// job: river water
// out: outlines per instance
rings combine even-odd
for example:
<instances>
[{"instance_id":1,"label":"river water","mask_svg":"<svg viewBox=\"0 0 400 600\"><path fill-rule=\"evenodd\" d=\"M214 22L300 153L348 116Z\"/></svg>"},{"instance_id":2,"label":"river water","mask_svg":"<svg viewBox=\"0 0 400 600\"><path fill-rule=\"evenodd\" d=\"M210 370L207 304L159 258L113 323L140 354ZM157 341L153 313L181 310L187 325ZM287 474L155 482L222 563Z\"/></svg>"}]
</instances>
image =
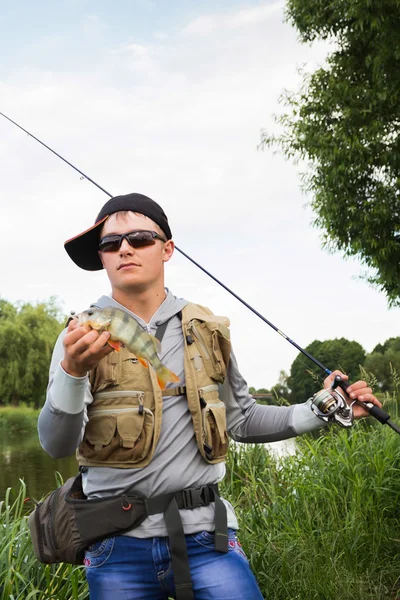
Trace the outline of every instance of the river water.
<instances>
[{"instance_id":1,"label":"river water","mask_svg":"<svg viewBox=\"0 0 400 600\"><path fill-rule=\"evenodd\" d=\"M26 485L26 496L39 500L56 486L55 472L59 472L64 480L77 474L77 464L75 456L59 459L53 459L41 448L36 434L27 437L22 436L9 439L5 438L0 441L0 500L4 499L7 488L12 488L13 494L18 492L20 485L19 479L23 479ZM293 438L282 442L275 442L271 444L265 444L266 449L278 457L295 453L295 442Z\"/></svg>"}]
</instances>

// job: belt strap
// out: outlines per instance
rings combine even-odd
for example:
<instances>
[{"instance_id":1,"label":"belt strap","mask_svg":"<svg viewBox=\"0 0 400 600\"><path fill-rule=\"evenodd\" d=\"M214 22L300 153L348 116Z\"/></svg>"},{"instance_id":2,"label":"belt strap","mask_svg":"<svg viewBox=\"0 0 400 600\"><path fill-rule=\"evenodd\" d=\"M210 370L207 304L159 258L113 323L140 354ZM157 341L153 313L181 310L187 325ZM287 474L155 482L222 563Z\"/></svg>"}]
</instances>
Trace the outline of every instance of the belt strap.
<instances>
[{"instance_id":1,"label":"belt strap","mask_svg":"<svg viewBox=\"0 0 400 600\"><path fill-rule=\"evenodd\" d=\"M219 495L217 483L196 488L188 488L177 493L161 495L147 500L148 514L154 514L163 512L171 546L171 559L177 596L177 600L194 600L186 542L179 509L193 509L215 502L215 550L222 552L228 552L227 515L226 508Z\"/></svg>"},{"instance_id":2,"label":"belt strap","mask_svg":"<svg viewBox=\"0 0 400 600\"><path fill-rule=\"evenodd\" d=\"M180 515L178 506L175 498L173 497L164 513L164 517L169 537L171 552L171 560L174 577L176 592L176 596L177 600L194 600L193 589L186 543L182 522Z\"/></svg>"}]
</instances>

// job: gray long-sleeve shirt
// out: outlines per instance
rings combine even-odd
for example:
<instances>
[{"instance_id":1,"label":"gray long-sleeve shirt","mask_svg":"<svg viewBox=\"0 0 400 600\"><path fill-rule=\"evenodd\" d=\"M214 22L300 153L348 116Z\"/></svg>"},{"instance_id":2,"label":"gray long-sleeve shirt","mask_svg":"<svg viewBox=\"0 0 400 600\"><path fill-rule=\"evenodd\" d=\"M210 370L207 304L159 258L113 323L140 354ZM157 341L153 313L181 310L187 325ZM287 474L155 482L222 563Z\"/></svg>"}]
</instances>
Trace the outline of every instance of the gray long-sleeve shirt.
<instances>
[{"instance_id":1,"label":"gray long-sleeve shirt","mask_svg":"<svg viewBox=\"0 0 400 600\"><path fill-rule=\"evenodd\" d=\"M91 467L83 475L84 492L91 499L119 493L131 486L148 497L221 481L225 473L225 463L211 465L205 462L198 450L190 413L185 395L164 397L160 438L153 459L148 466L137 469L122 469L107 467ZM259 405L250 394L246 383L239 371L235 357L232 352L226 380L220 387L220 396L226 406L228 431L231 438L239 442L268 442L286 439L320 427L324 423L314 415L307 404L282 407ZM55 346L51 363L46 402L40 414L38 424L39 436L42 447L53 457L62 457L72 455L83 438L88 417L86 408L93 400L88 377L75 378L66 373L60 365L64 355L63 343L64 329ZM158 326L167 321L168 325L162 341L161 361L180 377L181 385L185 385L183 362L184 344L180 318L178 314L188 302L169 293L148 324L135 314L129 313L150 333L155 334ZM185 534L214 529L214 504L205 507L180 511ZM167 536L167 532L162 513L150 517L128 534L137 537ZM95 304L101 307L113 305L127 310L109 296L102 296ZM237 529L238 525L232 506L224 499L228 512L228 526Z\"/></svg>"}]
</instances>

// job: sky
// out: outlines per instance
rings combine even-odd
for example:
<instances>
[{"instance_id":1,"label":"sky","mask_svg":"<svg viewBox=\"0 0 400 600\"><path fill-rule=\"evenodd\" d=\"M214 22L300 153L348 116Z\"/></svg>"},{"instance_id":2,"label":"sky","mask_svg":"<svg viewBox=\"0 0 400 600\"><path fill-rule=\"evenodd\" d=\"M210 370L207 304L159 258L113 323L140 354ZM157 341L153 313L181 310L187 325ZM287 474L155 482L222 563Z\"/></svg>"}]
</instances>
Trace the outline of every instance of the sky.
<instances>
[{"instance_id":1,"label":"sky","mask_svg":"<svg viewBox=\"0 0 400 600\"><path fill-rule=\"evenodd\" d=\"M294 29L285 21L283 1L199 0L120 0L113 2L86 0L0 0L0 111L41 139L113 195L137 192L149 195L165 208L176 244L303 348L316 339L345 338L358 341L368 353L379 343L399 334L399 309L388 309L385 296L360 279L364 268L356 261L327 253L322 247L321 232L312 227L313 214L300 185L299 167L268 150L259 150L261 130L278 131L273 117L284 110L278 99L285 89L298 90L301 80L298 69L312 70L323 63L329 48L326 44L301 45ZM0 116L1 215L0 224L0 297L7 300L37 302L56 296L64 313L83 310L110 289L104 272L87 273L71 263L62 243L92 225L107 196L26 134ZM230 319L233 345L241 371L250 386L271 388L277 381L281 370L289 371L298 351L177 251L166 267L166 283L175 295L205 305Z\"/></svg>"}]
</instances>

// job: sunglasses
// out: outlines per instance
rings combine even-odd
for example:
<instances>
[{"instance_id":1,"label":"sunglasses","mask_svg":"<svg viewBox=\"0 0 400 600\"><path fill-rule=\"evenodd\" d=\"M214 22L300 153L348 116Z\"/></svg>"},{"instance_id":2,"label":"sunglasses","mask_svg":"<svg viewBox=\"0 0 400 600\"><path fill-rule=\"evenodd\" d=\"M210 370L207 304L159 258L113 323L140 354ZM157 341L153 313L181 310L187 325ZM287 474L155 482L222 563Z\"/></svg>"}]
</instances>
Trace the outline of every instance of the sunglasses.
<instances>
[{"instance_id":1,"label":"sunglasses","mask_svg":"<svg viewBox=\"0 0 400 600\"><path fill-rule=\"evenodd\" d=\"M154 245L156 238L166 243L166 240L156 232L148 230L135 230L124 234L113 234L105 236L100 240L99 249L102 252L114 252L119 250L124 239L128 242L128 244L134 248L139 248Z\"/></svg>"}]
</instances>

